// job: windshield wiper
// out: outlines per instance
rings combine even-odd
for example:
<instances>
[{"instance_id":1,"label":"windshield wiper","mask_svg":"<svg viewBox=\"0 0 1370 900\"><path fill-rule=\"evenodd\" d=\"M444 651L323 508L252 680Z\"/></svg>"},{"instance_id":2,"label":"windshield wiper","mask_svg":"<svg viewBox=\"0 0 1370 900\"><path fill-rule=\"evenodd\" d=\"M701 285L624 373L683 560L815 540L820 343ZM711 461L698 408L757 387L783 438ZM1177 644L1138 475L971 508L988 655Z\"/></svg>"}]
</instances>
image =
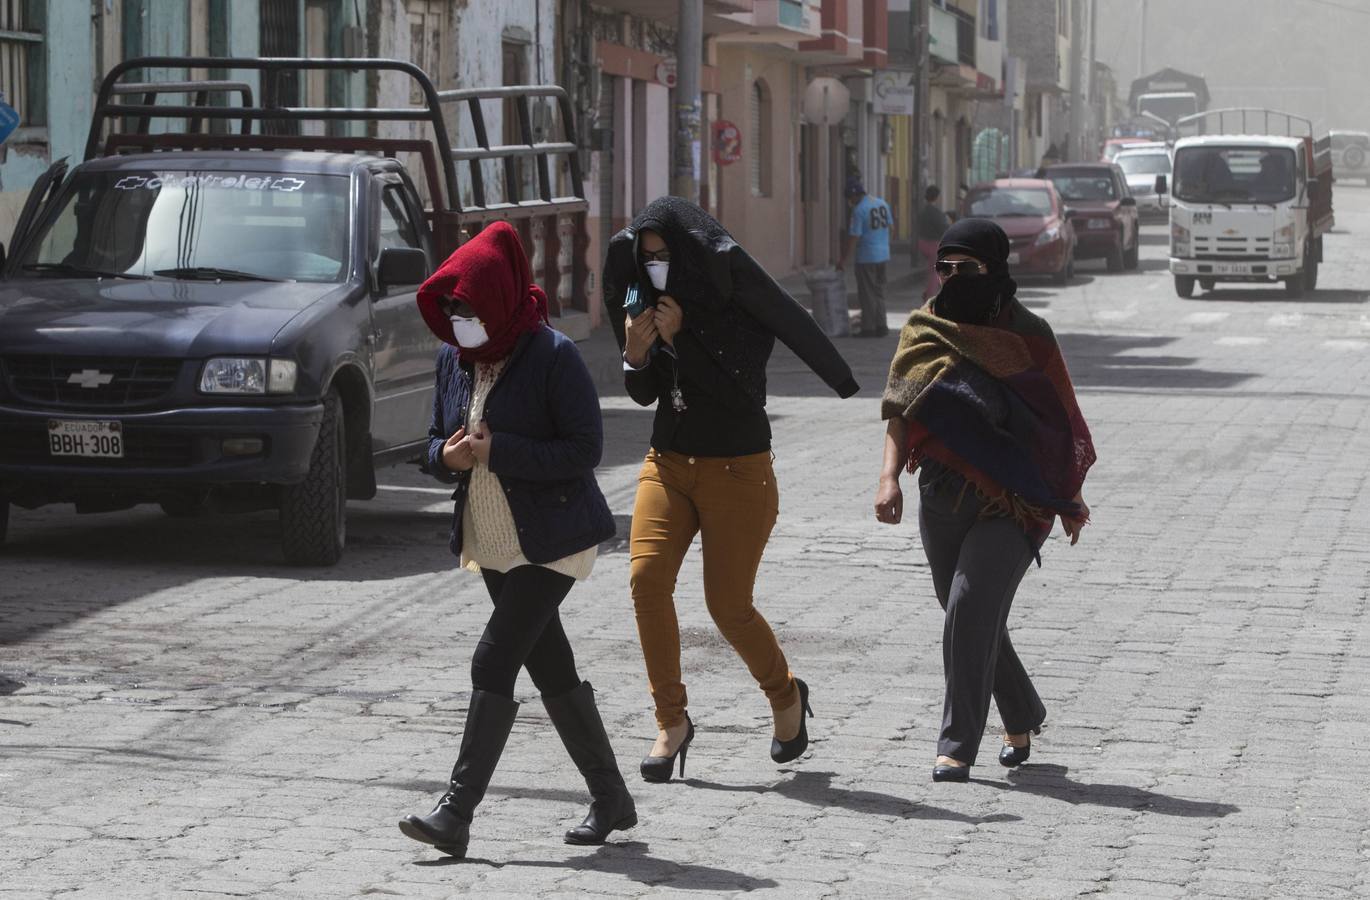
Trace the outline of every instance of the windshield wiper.
<instances>
[{"instance_id":1,"label":"windshield wiper","mask_svg":"<svg viewBox=\"0 0 1370 900\"><path fill-rule=\"evenodd\" d=\"M148 280L149 276L139 274L108 271L66 263L56 263L44 262L42 263L29 263L21 265L21 269L40 273L50 273L76 276L80 277L143 280Z\"/></svg>"},{"instance_id":2,"label":"windshield wiper","mask_svg":"<svg viewBox=\"0 0 1370 900\"><path fill-rule=\"evenodd\" d=\"M287 279L232 269L203 266L194 266L154 270L155 275L186 280L243 281L283 282Z\"/></svg>"}]
</instances>

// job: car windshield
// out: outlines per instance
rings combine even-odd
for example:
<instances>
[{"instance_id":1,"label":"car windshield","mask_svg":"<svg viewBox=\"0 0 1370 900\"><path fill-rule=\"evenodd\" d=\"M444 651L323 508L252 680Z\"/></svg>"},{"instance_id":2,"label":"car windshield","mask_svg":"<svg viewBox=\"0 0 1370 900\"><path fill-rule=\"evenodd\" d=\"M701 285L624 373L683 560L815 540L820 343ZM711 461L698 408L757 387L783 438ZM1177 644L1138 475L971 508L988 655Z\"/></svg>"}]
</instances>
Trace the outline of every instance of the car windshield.
<instances>
[{"instance_id":1,"label":"car windshield","mask_svg":"<svg viewBox=\"0 0 1370 900\"><path fill-rule=\"evenodd\" d=\"M32 274L108 273L115 276L193 278L237 277L312 282L339 282L348 270L349 231L348 176L243 172L123 171L76 173L60 209L51 216L18 267Z\"/></svg>"},{"instance_id":2,"label":"car windshield","mask_svg":"<svg viewBox=\"0 0 1370 900\"><path fill-rule=\"evenodd\" d=\"M1052 214L1052 204L1050 194L1045 190L1038 188L1013 188L995 187L973 189L967 197L968 215L976 217L1044 217Z\"/></svg>"},{"instance_id":3,"label":"car windshield","mask_svg":"<svg viewBox=\"0 0 1370 900\"><path fill-rule=\"evenodd\" d=\"M1067 170L1049 170L1047 176L1052 182L1062 199L1068 201L1109 201L1118 199L1118 193L1112 176L1106 171L1083 169Z\"/></svg>"},{"instance_id":4,"label":"car windshield","mask_svg":"<svg viewBox=\"0 0 1370 900\"><path fill-rule=\"evenodd\" d=\"M1171 170L1171 162L1167 153L1139 153L1135 154L1122 154L1115 161L1126 175L1146 175L1169 174Z\"/></svg>"},{"instance_id":5,"label":"car windshield","mask_svg":"<svg viewBox=\"0 0 1370 900\"><path fill-rule=\"evenodd\" d=\"M1195 114L1199 111L1197 96L1191 93L1171 93L1167 94L1144 94L1139 97L1137 103L1137 113L1148 113L1173 125L1181 118Z\"/></svg>"},{"instance_id":6,"label":"car windshield","mask_svg":"<svg viewBox=\"0 0 1370 900\"><path fill-rule=\"evenodd\" d=\"M1288 148L1200 146L1185 148L1177 152L1174 165L1174 197L1180 201L1231 203L1276 203L1291 199L1295 194L1295 156L1293 150Z\"/></svg>"}]
</instances>

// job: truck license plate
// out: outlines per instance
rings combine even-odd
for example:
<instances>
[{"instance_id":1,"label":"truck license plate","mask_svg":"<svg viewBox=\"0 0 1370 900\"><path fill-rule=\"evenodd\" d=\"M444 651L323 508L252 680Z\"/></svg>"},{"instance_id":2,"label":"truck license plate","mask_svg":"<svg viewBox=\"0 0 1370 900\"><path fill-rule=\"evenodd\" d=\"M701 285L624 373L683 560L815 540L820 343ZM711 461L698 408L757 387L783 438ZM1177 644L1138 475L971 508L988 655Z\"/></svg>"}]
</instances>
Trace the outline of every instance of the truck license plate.
<instances>
[{"instance_id":1,"label":"truck license plate","mask_svg":"<svg viewBox=\"0 0 1370 900\"><path fill-rule=\"evenodd\" d=\"M1245 274L1245 267L1239 264L1223 263L1215 263L1213 266L1213 274L1222 275Z\"/></svg>"},{"instance_id":2,"label":"truck license plate","mask_svg":"<svg viewBox=\"0 0 1370 900\"><path fill-rule=\"evenodd\" d=\"M122 427L120 421L98 420L55 420L48 421L49 449L51 456L69 456L93 458L123 458L123 446Z\"/></svg>"}]
</instances>

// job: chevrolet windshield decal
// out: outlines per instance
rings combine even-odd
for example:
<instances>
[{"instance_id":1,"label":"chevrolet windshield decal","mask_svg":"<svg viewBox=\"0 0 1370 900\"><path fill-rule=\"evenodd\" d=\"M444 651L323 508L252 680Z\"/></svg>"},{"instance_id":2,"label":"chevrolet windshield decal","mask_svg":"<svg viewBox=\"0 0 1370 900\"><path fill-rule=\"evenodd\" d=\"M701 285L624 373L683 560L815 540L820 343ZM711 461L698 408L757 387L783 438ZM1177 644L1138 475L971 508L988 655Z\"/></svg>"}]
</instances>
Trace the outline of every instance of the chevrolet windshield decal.
<instances>
[{"instance_id":1,"label":"chevrolet windshield decal","mask_svg":"<svg viewBox=\"0 0 1370 900\"><path fill-rule=\"evenodd\" d=\"M163 188L197 188L241 190L251 191L264 190L283 192L293 192L301 190L307 183L305 179L288 176L276 176L160 173L155 175L128 175L115 182L113 187L118 190L132 191L137 190L159 190Z\"/></svg>"}]
</instances>

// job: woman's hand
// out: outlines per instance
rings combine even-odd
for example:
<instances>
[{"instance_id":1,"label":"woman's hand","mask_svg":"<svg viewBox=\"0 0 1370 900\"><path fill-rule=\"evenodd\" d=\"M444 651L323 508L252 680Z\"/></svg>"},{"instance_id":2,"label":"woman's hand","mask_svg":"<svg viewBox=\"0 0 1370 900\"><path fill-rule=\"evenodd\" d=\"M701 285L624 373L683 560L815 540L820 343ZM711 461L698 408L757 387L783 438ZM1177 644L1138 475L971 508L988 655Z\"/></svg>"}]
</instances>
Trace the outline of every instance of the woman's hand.
<instances>
[{"instance_id":1,"label":"woman's hand","mask_svg":"<svg viewBox=\"0 0 1370 900\"><path fill-rule=\"evenodd\" d=\"M486 422L482 420L476 433L469 438L471 450L476 460L487 466L489 465L492 440L492 434Z\"/></svg>"},{"instance_id":2,"label":"woman's hand","mask_svg":"<svg viewBox=\"0 0 1370 900\"><path fill-rule=\"evenodd\" d=\"M470 438L467 436L464 428L459 428L444 444L441 454L441 461L444 467L453 472L467 471L474 466L476 458L472 450Z\"/></svg>"},{"instance_id":3,"label":"woman's hand","mask_svg":"<svg viewBox=\"0 0 1370 900\"><path fill-rule=\"evenodd\" d=\"M875 503L875 512L877 521L887 524L898 524L902 521L903 501L903 495L897 477L881 476Z\"/></svg>"},{"instance_id":4,"label":"woman's hand","mask_svg":"<svg viewBox=\"0 0 1370 900\"><path fill-rule=\"evenodd\" d=\"M634 368L642 368L648 361L650 351L659 334L656 318L658 313L653 309L646 309L636 317L625 317L625 328L626 336L625 359Z\"/></svg>"},{"instance_id":5,"label":"woman's hand","mask_svg":"<svg viewBox=\"0 0 1370 900\"><path fill-rule=\"evenodd\" d=\"M1088 523L1090 511L1082 496L1082 492L1077 492L1073 500L1080 507L1081 513L1078 517L1071 517L1061 516L1062 523L1066 534L1070 536L1072 547L1078 542L1082 530Z\"/></svg>"},{"instance_id":6,"label":"woman's hand","mask_svg":"<svg viewBox=\"0 0 1370 900\"><path fill-rule=\"evenodd\" d=\"M656 311L656 326L662 340L667 344L673 346L674 338L679 332L683 325L683 310L671 296L662 294L658 299L658 305Z\"/></svg>"}]
</instances>

